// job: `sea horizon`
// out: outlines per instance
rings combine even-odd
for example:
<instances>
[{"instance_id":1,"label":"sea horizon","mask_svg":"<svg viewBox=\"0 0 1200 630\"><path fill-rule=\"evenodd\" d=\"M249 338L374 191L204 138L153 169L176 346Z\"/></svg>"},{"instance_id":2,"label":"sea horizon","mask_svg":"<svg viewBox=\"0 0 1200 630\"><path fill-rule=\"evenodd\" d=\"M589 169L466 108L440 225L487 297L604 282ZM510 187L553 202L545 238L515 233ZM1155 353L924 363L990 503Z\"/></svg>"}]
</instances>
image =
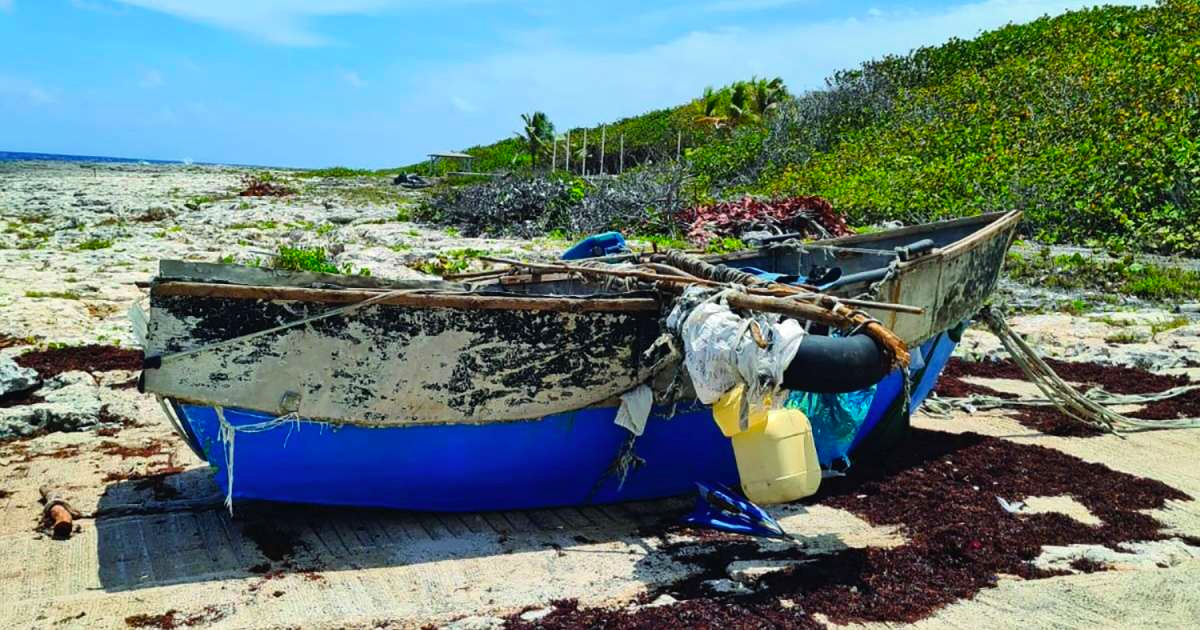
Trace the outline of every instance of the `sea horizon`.
<instances>
[{"instance_id":1,"label":"sea horizon","mask_svg":"<svg viewBox=\"0 0 1200 630\"><path fill-rule=\"evenodd\" d=\"M229 163L195 161L188 159L176 160L115 156L104 156L11 151L0 151L0 162L29 161L123 164L176 165L231 166L232 167L293 169L297 167L286 167Z\"/></svg>"}]
</instances>

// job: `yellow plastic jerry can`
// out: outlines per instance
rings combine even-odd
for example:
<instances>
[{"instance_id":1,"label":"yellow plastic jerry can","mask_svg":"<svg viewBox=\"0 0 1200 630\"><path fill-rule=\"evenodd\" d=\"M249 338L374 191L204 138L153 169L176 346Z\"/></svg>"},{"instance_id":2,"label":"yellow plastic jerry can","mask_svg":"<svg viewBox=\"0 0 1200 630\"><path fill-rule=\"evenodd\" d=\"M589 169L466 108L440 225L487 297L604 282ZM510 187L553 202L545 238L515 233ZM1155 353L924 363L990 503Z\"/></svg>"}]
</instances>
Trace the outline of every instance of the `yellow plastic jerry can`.
<instances>
[{"instance_id":1,"label":"yellow plastic jerry can","mask_svg":"<svg viewBox=\"0 0 1200 630\"><path fill-rule=\"evenodd\" d=\"M804 413L794 409L778 409L751 414L747 430L741 431L738 424L743 390L739 386L721 398L714 406L714 417L724 434L731 439L743 492L751 501L761 504L772 504L792 501L815 494L819 487L821 475L810 423Z\"/></svg>"}]
</instances>

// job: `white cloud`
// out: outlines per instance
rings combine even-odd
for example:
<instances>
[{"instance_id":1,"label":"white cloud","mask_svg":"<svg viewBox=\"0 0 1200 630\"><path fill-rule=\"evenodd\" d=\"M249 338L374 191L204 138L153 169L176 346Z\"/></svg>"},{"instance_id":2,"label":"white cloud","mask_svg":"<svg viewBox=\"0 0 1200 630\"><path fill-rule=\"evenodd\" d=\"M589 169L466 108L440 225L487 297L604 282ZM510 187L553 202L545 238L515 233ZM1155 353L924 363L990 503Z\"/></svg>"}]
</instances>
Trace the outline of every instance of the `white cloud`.
<instances>
[{"instance_id":1,"label":"white cloud","mask_svg":"<svg viewBox=\"0 0 1200 630\"><path fill-rule=\"evenodd\" d=\"M367 14L429 3L433 0L281 0L113 0L119 3L168 14L185 19L241 32L275 44L294 46L318 46L330 43L329 39L312 28L312 19L329 16Z\"/></svg>"},{"instance_id":2,"label":"white cloud","mask_svg":"<svg viewBox=\"0 0 1200 630\"><path fill-rule=\"evenodd\" d=\"M162 73L154 69L144 69L141 73L139 85L144 88L153 88L161 86L163 83L163 77Z\"/></svg>"},{"instance_id":3,"label":"white cloud","mask_svg":"<svg viewBox=\"0 0 1200 630\"><path fill-rule=\"evenodd\" d=\"M355 88L361 88L367 85L367 81L363 80L357 72L346 70L341 70L339 73L343 81Z\"/></svg>"},{"instance_id":4,"label":"white cloud","mask_svg":"<svg viewBox=\"0 0 1200 630\"><path fill-rule=\"evenodd\" d=\"M479 110L471 101L456 95L452 95L449 100L454 109L462 113L473 113Z\"/></svg>"},{"instance_id":5,"label":"white cloud","mask_svg":"<svg viewBox=\"0 0 1200 630\"><path fill-rule=\"evenodd\" d=\"M12 101L20 104L39 105L54 103L56 100L53 95L38 85L30 81L16 77L0 76L0 101Z\"/></svg>"}]
</instances>

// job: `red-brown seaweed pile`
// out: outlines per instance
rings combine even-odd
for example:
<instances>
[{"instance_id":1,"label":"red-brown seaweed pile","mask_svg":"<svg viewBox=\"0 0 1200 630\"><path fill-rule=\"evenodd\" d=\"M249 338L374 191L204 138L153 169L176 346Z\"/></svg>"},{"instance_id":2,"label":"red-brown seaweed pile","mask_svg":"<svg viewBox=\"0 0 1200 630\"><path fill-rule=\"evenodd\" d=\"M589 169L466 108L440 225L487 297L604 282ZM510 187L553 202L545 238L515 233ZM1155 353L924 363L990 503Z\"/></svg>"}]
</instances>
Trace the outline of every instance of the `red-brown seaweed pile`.
<instances>
[{"instance_id":1,"label":"red-brown seaweed pile","mask_svg":"<svg viewBox=\"0 0 1200 630\"><path fill-rule=\"evenodd\" d=\"M873 524L898 526L909 541L896 548L847 549L831 554L806 556L802 547L781 551L764 549L750 539L729 535L707 537L700 543L675 543L664 546L676 561L694 565L696 574L645 595L642 604L667 593L680 601L669 605L628 609L582 608L574 601L554 602L552 613L533 623L510 617L510 627L567 628L649 628L654 627L745 628L821 627L813 616L819 614L838 624L869 621L912 622L995 584L1000 574L1038 580L1055 574L1032 564L1044 545L1097 544L1115 547L1125 542L1164 539L1163 525L1143 511L1162 507L1167 500L1185 500L1190 497L1157 481L1136 477L1050 449L978 435L914 430L885 462L857 462L853 477L827 480L815 502L850 511ZM704 586L707 580L724 578L730 561L759 559L810 561L763 577L750 594L717 595ZM1086 524L1059 513L1013 514L1003 508L997 497L1013 502L1032 496L1072 496L1102 521L1099 525ZM1103 570L1103 565L1079 565L1078 571Z\"/></svg>"},{"instance_id":2,"label":"red-brown seaweed pile","mask_svg":"<svg viewBox=\"0 0 1200 630\"><path fill-rule=\"evenodd\" d=\"M107 345L85 345L61 347L27 352L14 358L15 363L23 367L34 369L42 379L48 379L68 371L100 372L118 370L136 371L141 370L143 353L139 350Z\"/></svg>"}]
</instances>

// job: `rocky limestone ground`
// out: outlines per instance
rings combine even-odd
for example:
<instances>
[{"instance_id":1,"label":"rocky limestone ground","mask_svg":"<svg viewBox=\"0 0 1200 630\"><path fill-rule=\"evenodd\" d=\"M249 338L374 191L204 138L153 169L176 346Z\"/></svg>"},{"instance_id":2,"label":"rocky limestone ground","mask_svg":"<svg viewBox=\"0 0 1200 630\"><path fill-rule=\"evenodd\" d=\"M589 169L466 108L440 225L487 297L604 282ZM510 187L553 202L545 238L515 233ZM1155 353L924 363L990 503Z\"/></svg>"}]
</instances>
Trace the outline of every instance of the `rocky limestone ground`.
<instances>
[{"instance_id":1,"label":"rocky limestone ground","mask_svg":"<svg viewBox=\"0 0 1200 630\"><path fill-rule=\"evenodd\" d=\"M551 255L566 244L552 241L465 239L400 220L418 195L373 180L306 180L278 173L300 191L286 198L245 198L236 195L246 170L222 167L0 163L0 376L18 392L28 380L42 380L35 397L9 397L0 405L0 628L269 628L420 627L429 624L475 629L509 625L569 626L567 611L600 607L632 624L738 626L721 615L770 602L778 624L916 620L919 627L1200 627L1200 430L1084 438L1045 435L1019 423L1010 410L918 416L913 424L957 449L946 456L964 468L973 445L1013 445L1012 455L1068 454L1052 482L1070 487L1071 472L1098 474L1116 492L1154 487L1166 499L1157 507L1111 512L1083 489L1026 497L1010 516L997 510L993 498L1014 498L1013 492L974 477L949 477L945 513L973 492L985 494L975 517L946 526L967 533L990 518L1112 537L1113 530L1150 531L1139 514L1155 519L1163 531L1154 540L1040 545L1031 564L1046 573L1002 576L980 590L965 590L919 615L905 614L902 602L920 600L931 581L911 573L888 578L911 587L840 620L835 603L807 604L778 594L780 575L811 581L816 594L852 562L927 560L904 555L922 539L922 528L892 521L853 502L894 497L897 502L920 489L865 487L771 510L802 544L740 540L680 529L672 525L691 500L480 515L429 515L281 506L240 506L235 519L227 514L205 466L167 424L156 401L132 388L137 365L113 348L133 348L128 306L144 298L136 283L152 277L159 259L265 258L283 242L325 246L337 263L403 278L434 253L467 247L503 254ZM1200 323L1174 313L1170 305L1121 307L1077 316L1052 312L1015 316L1012 325L1051 357L1200 378ZM39 529L41 485L61 491L81 515L70 540L53 540ZM968 330L959 355L981 361L1003 357L993 336L979 329ZM1030 384L1002 377L969 380L1018 395L1031 395ZM843 589L830 591L848 602L879 584L863 573ZM982 462L995 479L1026 483L1025 477L1004 476L1003 462ZM895 474L890 482L937 466L923 461ZM814 617L786 617L810 604Z\"/></svg>"}]
</instances>

